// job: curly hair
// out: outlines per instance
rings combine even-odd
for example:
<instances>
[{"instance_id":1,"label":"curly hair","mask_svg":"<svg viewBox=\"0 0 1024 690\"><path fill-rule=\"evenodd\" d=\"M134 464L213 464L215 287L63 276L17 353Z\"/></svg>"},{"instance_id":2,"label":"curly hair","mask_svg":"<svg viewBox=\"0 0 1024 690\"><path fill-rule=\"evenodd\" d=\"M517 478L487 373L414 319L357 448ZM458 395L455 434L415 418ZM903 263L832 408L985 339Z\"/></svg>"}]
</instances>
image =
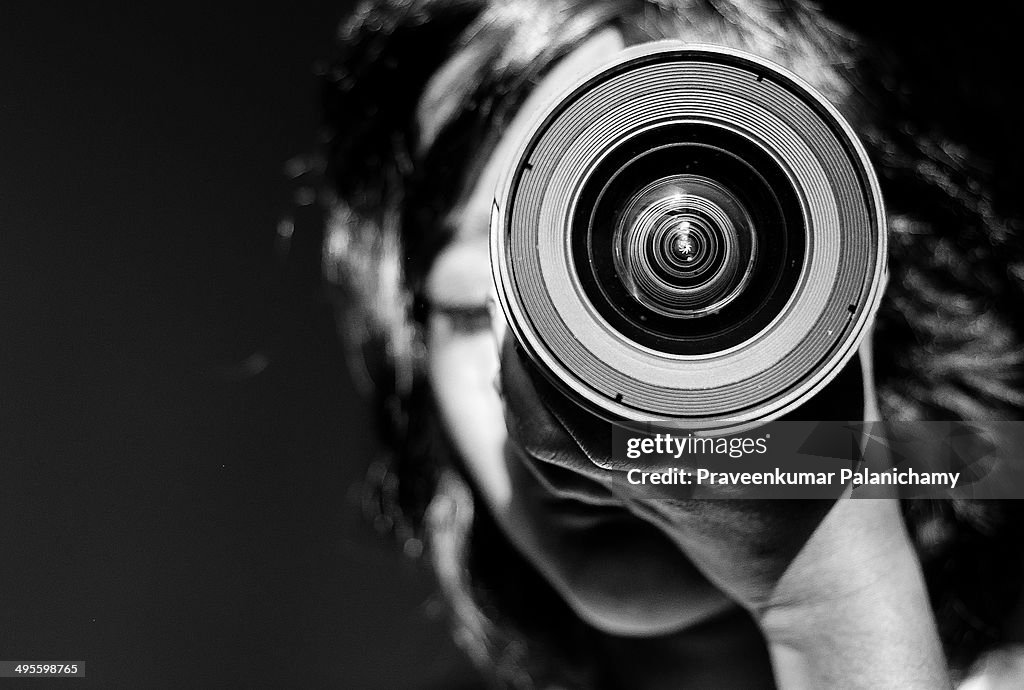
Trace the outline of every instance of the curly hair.
<instances>
[{"instance_id":1,"label":"curly hair","mask_svg":"<svg viewBox=\"0 0 1024 690\"><path fill-rule=\"evenodd\" d=\"M873 334L877 382L883 418L907 420L980 420L1021 418L1024 407L1021 372L1024 353L1019 307L1024 300L1024 261L1020 225L996 212L980 162L928 123L914 123L892 80L889 60L803 0L392 0L360 3L340 25L334 58L322 71L322 99L328 132L321 164L327 221L321 262L327 282L335 290L339 328L354 363L371 384L387 458L373 467L374 509L402 540L422 540L451 614L456 640L498 684L523 688L555 681L594 685L601 676L598 660L585 652L594 635L506 541L478 501L438 418L423 367L425 301L421 290L432 260L452 237L444 218L528 93L558 59L601 28L615 25L630 44L667 37L721 44L760 54L800 75L834 102L860 133L881 176L889 210L891 279ZM924 567L949 662L962 666L1002 638L1002 616L1019 594L1022 538L1020 509L1010 503L958 501L904 501L904 515ZM443 72L455 86L434 102L423 102L430 82ZM416 113L427 107L441 123L434 131L418 130ZM544 622L531 617L543 609Z\"/></svg>"}]
</instances>

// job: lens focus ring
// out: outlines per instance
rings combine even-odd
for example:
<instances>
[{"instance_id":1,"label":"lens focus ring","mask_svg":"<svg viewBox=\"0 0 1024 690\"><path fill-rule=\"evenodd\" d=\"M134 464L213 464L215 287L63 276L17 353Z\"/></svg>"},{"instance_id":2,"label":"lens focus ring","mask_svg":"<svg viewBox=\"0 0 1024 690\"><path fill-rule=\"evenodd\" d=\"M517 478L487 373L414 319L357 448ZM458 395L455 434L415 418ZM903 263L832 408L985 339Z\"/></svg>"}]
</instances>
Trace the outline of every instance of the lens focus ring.
<instances>
[{"instance_id":1,"label":"lens focus ring","mask_svg":"<svg viewBox=\"0 0 1024 690\"><path fill-rule=\"evenodd\" d=\"M886 226L878 181L852 128L832 106L796 76L755 56L724 48L665 42L630 48L570 90L537 121L495 197L491 222L492 262L498 298L511 332L538 371L585 408L609 419L679 424L688 429L732 429L777 418L797 408L822 389L854 355L878 307L885 284ZM679 205L664 188L641 200L651 183L673 183L709 179L727 193L688 190Z\"/></svg>"}]
</instances>

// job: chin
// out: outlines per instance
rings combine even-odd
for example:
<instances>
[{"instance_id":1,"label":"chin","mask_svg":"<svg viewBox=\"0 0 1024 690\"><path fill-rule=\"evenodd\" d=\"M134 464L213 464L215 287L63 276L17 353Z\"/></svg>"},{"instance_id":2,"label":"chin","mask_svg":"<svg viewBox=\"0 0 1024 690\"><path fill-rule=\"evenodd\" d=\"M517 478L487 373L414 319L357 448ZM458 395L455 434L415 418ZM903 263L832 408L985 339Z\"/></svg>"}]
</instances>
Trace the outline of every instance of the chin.
<instances>
[{"instance_id":1,"label":"chin","mask_svg":"<svg viewBox=\"0 0 1024 690\"><path fill-rule=\"evenodd\" d=\"M672 601L660 596L631 597L627 595L617 597L610 593L585 592L566 597L570 606L584 622L604 633L625 637L657 637L679 632L701 621L688 609L685 603Z\"/></svg>"},{"instance_id":2,"label":"chin","mask_svg":"<svg viewBox=\"0 0 1024 690\"><path fill-rule=\"evenodd\" d=\"M700 594L684 586L675 591L645 588L638 585L644 578L637 567L625 566L619 568L619 577L602 577L598 569L589 570L590 577L577 578L572 587L556 587L568 604L582 620L599 631L612 635L627 637L658 637L678 632L703 622L735 606L726 596L719 592Z\"/></svg>"}]
</instances>

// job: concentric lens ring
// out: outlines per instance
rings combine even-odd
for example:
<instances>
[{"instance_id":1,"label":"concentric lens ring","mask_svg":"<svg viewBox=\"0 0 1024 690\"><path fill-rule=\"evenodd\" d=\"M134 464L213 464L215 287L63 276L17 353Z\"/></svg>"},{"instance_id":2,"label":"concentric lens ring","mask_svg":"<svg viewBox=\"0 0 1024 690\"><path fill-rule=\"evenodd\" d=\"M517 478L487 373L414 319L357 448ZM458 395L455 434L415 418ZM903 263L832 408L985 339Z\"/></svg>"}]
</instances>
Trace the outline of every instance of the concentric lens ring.
<instances>
[{"instance_id":1,"label":"concentric lens ring","mask_svg":"<svg viewBox=\"0 0 1024 690\"><path fill-rule=\"evenodd\" d=\"M695 175L676 175L654 181L635 194L617 221L614 235L615 267L627 290L637 302L666 317L693 318L717 311L733 300L745 286L756 256L756 239L749 214L737 198L722 186L711 179Z\"/></svg>"},{"instance_id":2,"label":"concentric lens ring","mask_svg":"<svg viewBox=\"0 0 1024 690\"><path fill-rule=\"evenodd\" d=\"M607 419L677 424L685 428L725 431L776 419L805 403L832 381L854 355L877 311L886 283L886 219L878 181L862 144L841 114L808 84L779 66L742 51L668 41L629 48L564 94L536 121L495 196L491 221L491 257L497 295L510 330L537 371L584 408ZM671 228L646 219L646 243L627 243L630 272L614 265L616 212L645 185L671 175L698 175L714 180L736 195L754 222L753 271L738 295L716 311L696 316L665 315L664 292L671 285L671 312L715 301L710 291L703 302L688 302L695 284L708 285L727 276L711 261L686 278L688 256L703 252L725 260L724 235L711 231L711 216L692 214L689 251L678 248ZM652 309L628 289L629 282L662 311ZM639 165L609 182L632 159Z\"/></svg>"}]
</instances>

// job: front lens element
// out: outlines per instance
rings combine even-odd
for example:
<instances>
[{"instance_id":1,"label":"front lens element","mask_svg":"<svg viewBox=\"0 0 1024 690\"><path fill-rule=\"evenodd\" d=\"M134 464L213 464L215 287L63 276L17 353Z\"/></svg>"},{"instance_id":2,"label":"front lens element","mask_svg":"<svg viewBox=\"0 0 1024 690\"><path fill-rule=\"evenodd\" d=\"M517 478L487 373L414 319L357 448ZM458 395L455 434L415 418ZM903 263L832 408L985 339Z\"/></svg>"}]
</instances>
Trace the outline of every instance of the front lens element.
<instances>
[{"instance_id":1,"label":"front lens element","mask_svg":"<svg viewBox=\"0 0 1024 690\"><path fill-rule=\"evenodd\" d=\"M615 267L628 292L642 305L666 317L693 318L717 311L732 301L741 291L749 278L756 251L756 239L750 216L736 197L723 186L708 178L696 175L675 175L655 181L643 188L629 201L615 225L614 235Z\"/></svg>"},{"instance_id":2,"label":"front lens element","mask_svg":"<svg viewBox=\"0 0 1024 690\"><path fill-rule=\"evenodd\" d=\"M665 123L636 134L611 148L580 189L569 240L579 284L592 307L619 336L651 350L676 355L711 355L750 341L773 321L791 298L804 264L806 227L796 191L781 166L751 139L714 125L699 123Z\"/></svg>"}]
</instances>

